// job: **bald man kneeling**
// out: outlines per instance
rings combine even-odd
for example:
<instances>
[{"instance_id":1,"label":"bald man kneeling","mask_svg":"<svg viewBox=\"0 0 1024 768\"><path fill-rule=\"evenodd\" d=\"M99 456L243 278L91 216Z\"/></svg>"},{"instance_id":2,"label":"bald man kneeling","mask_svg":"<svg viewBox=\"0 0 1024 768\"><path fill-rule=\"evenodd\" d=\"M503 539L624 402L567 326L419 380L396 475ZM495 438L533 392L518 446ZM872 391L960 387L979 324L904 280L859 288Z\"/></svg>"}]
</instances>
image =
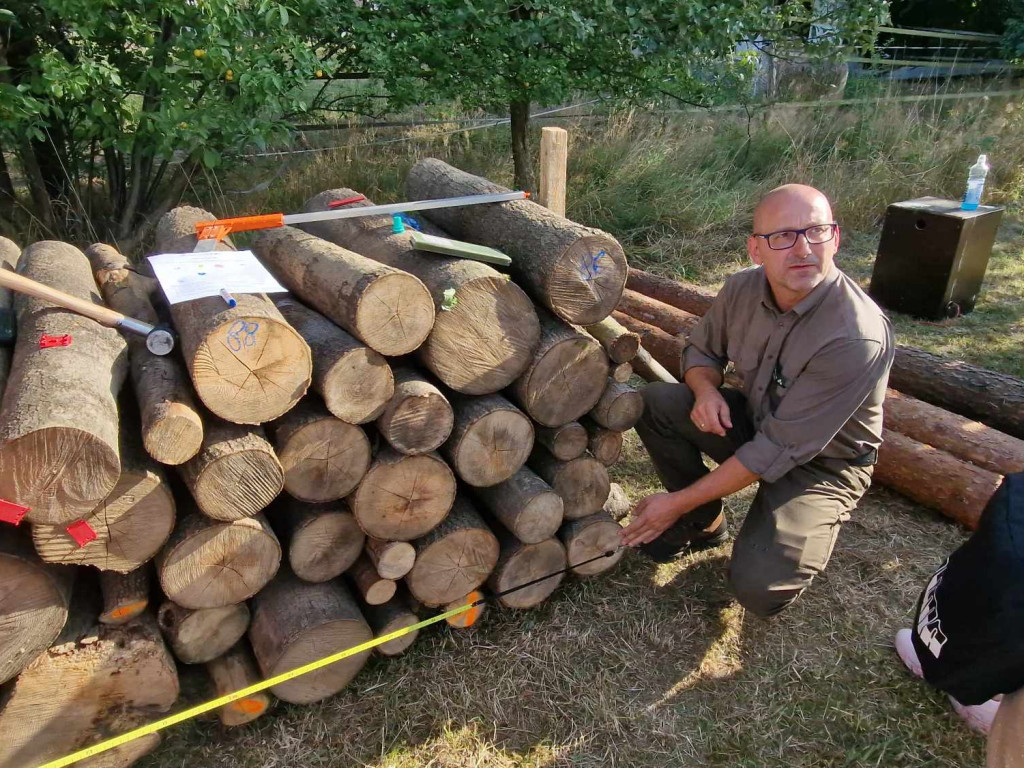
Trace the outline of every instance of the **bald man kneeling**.
<instances>
[{"instance_id":1,"label":"bald man kneeling","mask_svg":"<svg viewBox=\"0 0 1024 768\"><path fill-rule=\"evenodd\" d=\"M691 333L683 358L684 384L652 384L645 389L645 413L636 428L667 491L643 498L621 536L659 563L727 541L728 532L721 499L759 481L759 488L733 546L729 582L740 604L759 616L775 615L795 600L827 564L841 526L869 486L881 439L883 398L894 353L891 325L873 301L833 263L841 237L827 198L814 187L787 184L768 193L757 206L747 249L754 266L729 277L710 310ZM725 367L731 361L741 381L740 388L723 387ZM712 472L704 465L702 452L719 464Z\"/></svg>"}]
</instances>

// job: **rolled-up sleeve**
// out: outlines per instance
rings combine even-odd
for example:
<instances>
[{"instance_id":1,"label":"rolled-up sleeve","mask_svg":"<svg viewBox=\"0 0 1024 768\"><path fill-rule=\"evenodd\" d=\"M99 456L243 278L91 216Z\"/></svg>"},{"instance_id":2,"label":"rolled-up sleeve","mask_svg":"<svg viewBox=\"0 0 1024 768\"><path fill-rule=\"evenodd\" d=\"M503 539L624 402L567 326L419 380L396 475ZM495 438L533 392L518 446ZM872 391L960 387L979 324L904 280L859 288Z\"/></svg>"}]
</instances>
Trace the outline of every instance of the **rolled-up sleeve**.
<instances>
[{"instance_id":1,"label":"rolled-up sleeve","mask_svg":"<svg viewBox=\"0 0 1024 768\"><path fill-rule=\"evenodd\" d=\"M845 339L830 344L813 357L806 367L789 386L774 413L765 418L754 438L740 447L735 454L744 467L769 482L773 482L795 467L812 459L827 445L878 385L881 378L886 376L892 354L880 341L867 339Z\"/></svg>"},{"instance_id":2,"label":"rolled-up sleeve","mask_svg":"<svg viewBox=\"0 0 1024 768\"><path fill-rule=\"evenodd\" d=\"M728 281L709 309L689 334L688 340L682 356L682 373L694 367L711 367L723 372L728 362L727 351L727 327L725 313L730 300Z\"/></svg>"}]
</instances>

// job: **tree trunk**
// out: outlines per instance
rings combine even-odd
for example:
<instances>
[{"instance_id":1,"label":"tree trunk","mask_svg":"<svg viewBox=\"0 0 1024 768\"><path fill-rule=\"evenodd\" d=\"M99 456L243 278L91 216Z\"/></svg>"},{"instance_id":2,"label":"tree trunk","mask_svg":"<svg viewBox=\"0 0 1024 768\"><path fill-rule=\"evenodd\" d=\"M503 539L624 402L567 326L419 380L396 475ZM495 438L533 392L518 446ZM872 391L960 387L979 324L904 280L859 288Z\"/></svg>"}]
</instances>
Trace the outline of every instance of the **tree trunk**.
<instances>
[{"instance_id":1,"label":"tree trunk","mask_svg":"<svg viewBox=\"0 0 1024 768\"><path fill-rule=\"evenodd\" d=\"M612 317L632 331L640 335L642 348L648 352L657 363L664 367L667 373L678 380L682 380L682 355L686 342L682 339L672 335L661 329L616 311Z\"/></svg>"},{"instance_id":2,"label":"tree trunk","mask_svg":"<svg viewBox=\"0 0 1024 768\"><path fill-rule=\"evenodd\" d=\"M506 480L516 473L529 456L534 440L534 430L529 418L502 396L496 394L474 397L453 394L450 400L454 414L454 426L450 437L441 450L459 477L467 484L477 487L488 487Z\"/></svg>"},{"instance_id":3,"label":"tree trunk","mask_svg":"<svg viewBox=\"0 0 1024 768\"><path fill-rule=\"evenodd\" d=\"M715 292L690 283L670 279L631 267L629 269L626 287L638 293L698 316L702 316L710 309L715 297Z\"/></svg>"},{"instance_id":4,"label":"tree trunk","mask_svg":"<svg viewBox=\"0 0 1024 768\"><path fill-rule=\"evenodd\" d=\"M448 517L425 536L414 542L417 551L415 564L405 579L410 592L415 599L427 606L437 607L463 597L483 583L497 563L499 548L497 539L466 497L459 494Z\"/></svg>"},{"instance_id":5,"label":"tree trunk","mask_svg":"<svg viewBox=\"0 0 1024 768\"><path fill-rule=\"evenodd\" d=\"M249 637L264 677L272 677L319 659L329 654L367 642L372 638L372 633L350 592L339 579L313 585L304 582L285 569L253 600L253 621L249 631ZM363 652L276 686L270 690L279 698L289 703L306 704L319 701L340 691L352 680L369 658L369 652Z\"/></svg>"},{"instance_id":6,"label":"tree trunk","mask_svg":"<svg viewBox=\"0 0 1024 768\"><path fill-rule=\"evenodd\" d=\"M96 534L95 538L81 546L68 533L64 524L58 525L37 524L32 527L34 546L44 561L71 565L91 565L103 571L132 572L154 557L167 540L175 524L176 506L164 469L143 452L138 416L134 404L126 397L122 397L119 451L122 461L120 478L108 496L94 509L82 518Z\"/></svg>"},{"instance_id":7,"label":"tree trunk","mask_svg":"<svg viewBox=\"0 0 1024 768\"><path fill-rule=\"evenodd\" d=\"M647 296L627 288L624 292L616 310L644 322L658 327L671 334L688 336L700 320L699 316Z\"/></svg>"},{"instance_id":8,"label":"tree trunk","mask_svg":"<svg viewBox=\"0 0 1024 768\"><path fill-rule=\"evenodd\" d=\"M244 636L250 622L250 613L247 603L241 602L216 608L188 609L167 600L161 606L158 613L158 623L175 657L184 664L206 663L224 654Z\"/></svg>"},{"instance_id":9,"label":"tree trunk","mask_svg":"<svg viewBox=\"0 0 1024 768\"><path fill-rule=\"evenodd\" d=\"M0 415L0 497L32 508L25 517L31 523L66 524L92 511L111 492L120 475L116 397L127 371L126 343L117 331L23 293L14 298L18 329L18 339ZM96 304L102 304L87 258L78 249L63 243L44 241L27 247L21 257L20 270L24 276ZM44 336L71 336L71 346L40 349L40 338Z\"/></svg>"},{"instance_id":10,"label":"tree trunk","mask_svg":"<svg viewBox=\"0 0 1024 768\"><path fill-rule=\"evenodd\" d=\"M380 605L368 605L363 609L367 620L374 632L374 636L378 638L405 628L419 622L418 618L409 608L403 589L390 600ZM377 646L375 650L385 656L395 656L404 652L417 638L419 630L415 630L410 633Z\"/></svg>"},{"instance_id":11,"label":"tree trunk","mask_svg":"<svg viewBox=\"0 0 1024 768\"><path fill-rule=\"evenodd\" d=\"M435 321L429 336L416 353L421 363L451 389L466 394L489 394L503 389L520 374L527 364L539 337L539 327L532 304L521 288L490 266L476 261L425 253L413 249L412 232L393 233L391 216L368 216L305 224L304 230L394 268L404 270L418 277L432 294L435 308ZM358 194L350 188L327 190L306 202L305 211L326 211L330 202L353 197ZM424 233L448 236L424 220L420 223ZM365 207L373 204L369 199L344 206L348 208Z\"/></svg>"},{"instance_id":12,"label":"tree trunk","mask_svg":"<svg viewBox=\"0 0 1024 768\"><path fill-rule=\"evenodd\" d=\"M370 605L380 605L389 601L394 597L397 587L396 580L382 578L371 560L363 553L352 565L348 570L348 574L358 594L364 602Z\"/></svg>"},{"instance_id":13,"label":"tree trunk","mask_svg":"<svg viewBox=\"0 0 1024 768\"><path fill-rule=\"evenodd\" d=\"M242 640L222 655L206 663L206 669L211 678L217 698L233 693L261 681L261 677L248 643ZM246 696L222 707L217 711L223 726L231 727L245 724L258 718L267 711L271 703L271 696L265 690Z\"/></svg>"},{"instance_id":14,"label":"tree trunk","mask_svg":"<svg viewBox=\"0 0 1024 768\"><path fill-rule=\"evenodd\" d=\"M625 549L621 547L620 533L621 527L610 516L607 512L603 510L582 518L566 522L558 534L566 548L568 562L572 573L577 576L593 576L607 571L614 567L624 555ZM606 553L614 553L609 556L586 563L586 561ZM572 567L580 563L587 564Z\"/></svg>"},{"instance_id":15,"label":"tree trunk","mask_svg":"<svg viewBox=\"0 0 1024 768\"><path fill-rule=\"evenodd\" d=\"M252 248L281 282L291 292L370 347L384 355L403 355L414 351L424 342L434 323L434 304L429 292L420 280L407 272L392 268L292 227L283 227L262 232Z\"/></svg>"},{"instance_id":16,"label":"tree trunk","mask_svg":"<svg viewBox=\"0 0 1024 768\"><path fill-rule=\"evenodd\" d=\"M514 169L514 184L517 189L531 192L535 191L535 187L532 158L529 147L529 130L530 104L529 100L513 100L510 104L510 117L511 141Z\"/></svg>"},{"instance_id":17,"label":"tree trunk","mask_svg":"<svg viewBox=\"0 0 1024 768\"><path fill-rule=\"evenodd\" d=\"M263 515L226 522L217 522L193 511L181 519L166 546L155 560L162 590L167 597L182 607L194 609L223 607L246 600L258 592L277 572L281 559L281 546Z\"/></svg>"},{"instance_id":18,"label":"tree trunk","mask_svg":"<svg viewBox=\"0 0 1024 768\"><path fill-rule=\"evenodd\" d=\"M413 567L415 560L415 549L412 544L402 541L387 541L367 537L365 547L366 553L382 578L396 580L405 576Z\"/></svg>"},{"instance_id":19,"label":"tree trunk","mask_svg":"<svg viewBox=\"0 0 1024 768\"><path fill-rule=\"evenodd\" d=\"M56 219L51 199L47 191L45 183L30 142L26 139L18 141L17 152L33 204L33 214L37 217L44 228L52 233L56 226Z\"/></svg>"},{"instance_id":20,"label":"tree trunk","mask_svg":"<svg viewBox=\"0 0 1024 768\"><path fill-rule=\"evenodd\" d=\"M521 541L528 544L536 544L552 537L562 523L564 506L561 497L546 483L530 469L523 467L512 478L492 487L475 489L474 494L480 505Z\"/></svg>"},{"instance_id":21,"label":"tree trunk","mask_svg":"<svg viewBox=\"0 0 1024 768\"><path fill-rule=\"evenodd\" d=\"M273 518L277 530L287 548L288 561L296 576L308 582L323 582L339 576L355 563L363 549L365 536L345 503L340 501L332 504L311 504L290 498Z\"/></svg>"},{"instance_id":22,"label":"tree trunk","mask_svg":"<svg viewBox=\"0 0 1024 768\"><path fill-rule=\"evenodd\" d=\"M311 388L324 399L327 409L338 418L351 424L362 424L372 421L380 415L393 393L395 385L391 368L383 356L368 347L325 318L289 296L276 298L276 305L284 317L307 342L312 352L313 366Z\"/></svg>"},{"instance_id":23,"label":"tree trunk","mask_svg":"<svg viewBox=\"0 0 1024 768\"><path fill-rule=\"evenodd\" d=\"M621 246L611 235L567 220L528 200L495 204L431 210L427 217L457 238L496 248L512 258L511 275L534 299L568 322L584 325L596 323L608 315L618 302L625 283L627 265ZM431 199L465 195L509 192L506 188L454 168L437 159L427 158L418 162L407 175L406 189L410 199Z\"/></svg>"},{"instance_id":24,"label":"tree trunk","mask_svg":"<svg viewBox=\"0 0 1024 768\"><path fill-rule=\"evenodd\" d=\"M0 145L0 218L6 219L10 219L14 211L17 198L4 153L3 147Z\"/></svg>"},{"instance_id":25,"label":"tree trunk","mask_svg":"<svg viewBox=\"0 0 1024 768\"><path fill-rule=\"evenodd\" d=\"M617 364L628 363L636 356L640 343L639 336L631 332L609 316L605 318L598 323L586 326L586 330L601 343L612 362Z\"/></svg>"},{"instance_id":26,"label":"tree trunk","mask_svg":"<svg viewBox=\"0 0 1024 768\"><path fill-rule=\"evenodd\" d=\"M150 587L149 567L143 566L127 574L111 571L101 572L99 578L103 601L103 609L99 616L100 623L112 625L125 624L142 614L148 608Z\"/></svg>"},{"instance_id":27,"label":"tree trunk","mask_svg":"<svg viewBox=\"0 0 1024 768\"><path fill-rule=\"evenodd\" d=\"M507 532L502 530L498 535L500 544L499 560L488 579L489 589L499 593L525 584L533 580L564 569L566 565L566 550L557 538L549 538L535 544L526 544ZM563 580L565 574L559 574L498 598L500 603L508 608L525 609L534 607L548 598Z\"/></svg>"},{"instance_id":28,"label":"tree trunk","mask_svg":"<svg viewBox=\"0 0 1024 768\"><path fill-rule=\"evenodd\" d=\"M536 442L544 446L559 460L566 461L576 458L584 453L587 449L587 436L586 431L580 423L575 421L571 421L559 427L536 427Z\"/></svg>"},{"instance_id":29,"label":"tree trunk","mask_svg":"<svg viewBox=\"0 0 1024 768\"><path fill-rule=\"evenodd\" d=\"M618 383L609 378L607 385L601 397L589 414L590 418L600 425L608 429L619 432L623 432L633 427L642 415L644 407L643 397L638 391L627 385Z\"/></svg>"},{"instance_id":30,"label":"tree trunk","mask_svg":"<svg viewBox=\"0 0 1024 768\"><path fill-rule=\"evenodd\" d=\"M156 713L168 711L179 695L177 671L151 616L144 614L127 626L96 625L91 605L83 606L76 593L73 616L63 637L47 652L42 654L20 675L7 692L0 716L0 767L9 768L42 764L151 721ZM121 754L103 756L101 764L110 768L125 768L159 741L150 739L120 747Z\"/></svg>"},{"instance_id":31,"label":"tree trunk","mask_svg":"<svg viewBox=\"0 0 1024 768\"><path fill-rule=\"evenodd\" d=\"M197 393L208 409L221 418L238 423L257 424L277 418L290 409L306 391L311 381L312 365L309 346L289 324L265 294L241 294L236 296L237 306L229 307L218 295L174 304L170 308L175 327L180 336L182 351ZM190 252L195 245L195 223L215 217L202 209L181 206L162 216L157 229L156 250L161 253Z\"/></svg>"},{"instance_id":32,"label":"tree trunk","mask_svg":"<svg viewBox=\"0 0 1024 768\"><path fill-rule=\"evenodd\" d=\"M211 418L207 420L202 449L198 455L181 466L179 473L203 514L215 520L235 520L255 515L269 505L284 487L284 471L261 427L245 426Z\"/></svg>"},{"instance_id":33,"label":"tree trunk","mask_svg":"<svg viewBox=\"0 0 1024 768\"><path fill-rule=\"evenodd\" d=\"M400 454L389 448L384 448L379 453L356 491L348 500L360 526L367 535L380 539L408 541L425 535L445 518L452 506L456 491L455 477L448 465L435 453L410 456Z\"/></svg>"},{"instance_id":34,"label":"tree trunk","mask_svg":"<svg viewBox=\"0 0 1024 768\"><path fill-rule=\"evenodd\" d=\"M591 454L606 467L610 467L616 463L620 457L623 444L623 432L607 428L590 419L584 419L583 423L588 437L588 449Z\"/></svg>"},{"instance_id":35,"label":"tree trunk","mask_svg":"<svg viewBox=\"0 0 1024 768\"><path fill-rule=\"evenodd\" d=\"M450 403L438 388L412 367L404 367L394 370L395 382L394 393L377 419L376 426L379 433L396 451L409 455L427 453L440 447L449 437L454 424L454 416Z\"/></svg>"},{"instance_id":36,"label":"tree trunk","mask_svg":"<svg viewBox=\"0 0 1024 768\"><path fill-rule=\"evenodd\" d=\"M21 252L20 247L12 241L0 235L0 269L15 271ZM0 396L2 396L5 389L10 367L11 357L11 352L7 345L0 345ZM5 288L0 288L0 312L10 311L13 303L13 293Z\"/></svg>"},{"instance_id":37,"label":"tree trunk","mask_svg":"<svg viewBox=\"0 0 1024 768\"><path fill-rule=\"evenodd\" d=\"M313 503L329 502L346 496L355 489L369 467L371 459L370 441L361 427L347 423L333 416L326 408L322 400L315 395L307 395L290 411L266 427L284 472L284 488L294 498Z\"/></svg>"},{"instance_id":38,"label":"tree trunk","mask_svg":"<svg viewBox=\"0 0 1024 768\"><path fill-rule=\"evenodd\" d=\"M509 392L520 406L540 425L553 427L563 425L580 417L596 404L604 391L609 369L608 359L601 346L590 336L541 311L541 339L536 352L525 372L513 384Z\"/></svg>"},{"instance_id":39,"label":"tree trunk","mask_svg":"<svg viewBox=\"0 0 1024 768\"><path fill-rule=\"evenodd\" d=\"M1000 484L1001 476L958 459L945 452L887 429L883 429L883 442L879 451L878 463L874 470L874 479L923 505L953 519L972 530L976 528L983 509Z\"/></svg>"},{"instance_id":40,"label":"tree trunk","mask_svg":"<svg viewBox=\"0 0 1024 768\"><path fill-rule=\"evenodd\" d=\"M529 463L530 468L554 489L563 500L563 511L564 519L569 520L579 519L600 510L608 496L610 489L610 482L606 468L595 458L585 455L567 462L557 460L544 447L536 446L530 458Z\"/></svg>"},{"instance_id":41,"label":"tree trunk","mask_svg":"<svg viewBox=\"0 0 1024 768\"><path fill-rule=\"evenodd\" d=\"M132 334L127 336L132 382L141 415L141 425L143 444L147 453L161 463L175 465L183 463L197 454L203 440L203 425L186 371L176 355L157 356L147 349L144 337ZM149 296L156 288L155 282L133 272L128 261L113 247L96 243L86 251L106 303L115 310L129 317L154 325L160 322Z\"/></svg>"},{"instance_id":42,"label":"tree trunk","mask_svg":"<svg viewBox=\"0 0 1024 768\"><path fill-rule=\"evenodd\" d=\"M632 511L632 504L625 490L617 483L610 483L610 490L608 498L603 506L603 511L607 513L613 520L618 521L627 516Z\"/></svg>"},{"instance_id":43,"label":"tree trunk","mask_svg":"<svg viewBox=\"0 0 1024 768\"><path fill-rule=\"evenodd\" d=\"M0 533L0 684L16 676L55 640L65 625L74 577L74 569L42 563L32 548L28 532L4 526Z\"/></svg>"}]
</instances>

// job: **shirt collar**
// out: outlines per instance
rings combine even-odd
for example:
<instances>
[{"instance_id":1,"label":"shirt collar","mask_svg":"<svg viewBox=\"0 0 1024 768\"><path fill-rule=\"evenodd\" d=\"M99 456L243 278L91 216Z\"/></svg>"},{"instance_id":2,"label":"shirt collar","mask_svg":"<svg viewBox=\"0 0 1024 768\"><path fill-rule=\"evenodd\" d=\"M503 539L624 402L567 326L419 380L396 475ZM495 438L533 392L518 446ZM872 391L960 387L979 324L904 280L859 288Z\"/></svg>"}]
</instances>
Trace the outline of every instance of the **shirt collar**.
<instances>
[{"instance_id":1,"label":"shirt collar","mask_svg":"<svg viewBox=\"0 0 1024 768\"><path fill-rule=\"evenodd\" d=\"M834 262L829 273L812 291L790 310L802 316L822 302L829 289L839 278L840 271ZM763 267L760 267L761 277L761 302L768 309L776 313L780 313L780 309L776 303Z\"/></svg>"}]
</instances>

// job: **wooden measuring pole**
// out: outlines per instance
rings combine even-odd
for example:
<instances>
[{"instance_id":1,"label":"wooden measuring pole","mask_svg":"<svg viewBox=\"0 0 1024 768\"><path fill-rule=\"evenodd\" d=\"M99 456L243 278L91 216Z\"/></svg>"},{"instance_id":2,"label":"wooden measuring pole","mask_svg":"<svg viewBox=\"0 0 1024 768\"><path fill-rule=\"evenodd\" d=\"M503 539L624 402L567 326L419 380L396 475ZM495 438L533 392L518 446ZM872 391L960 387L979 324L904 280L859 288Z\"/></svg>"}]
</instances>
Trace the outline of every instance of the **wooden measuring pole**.
<instances>
[{"instance_id":1,"label":"wooden measuring pole","mask_svg":"<svg viewBox=\"0 0 1024 768\"><path fill-rule=\"evenodd\" d=\"M556 127L542 127L540 158L540 184L538 192L538 203L560 216L565 217L567 164L567 130Z\"/></svg>"}]
</instances>

